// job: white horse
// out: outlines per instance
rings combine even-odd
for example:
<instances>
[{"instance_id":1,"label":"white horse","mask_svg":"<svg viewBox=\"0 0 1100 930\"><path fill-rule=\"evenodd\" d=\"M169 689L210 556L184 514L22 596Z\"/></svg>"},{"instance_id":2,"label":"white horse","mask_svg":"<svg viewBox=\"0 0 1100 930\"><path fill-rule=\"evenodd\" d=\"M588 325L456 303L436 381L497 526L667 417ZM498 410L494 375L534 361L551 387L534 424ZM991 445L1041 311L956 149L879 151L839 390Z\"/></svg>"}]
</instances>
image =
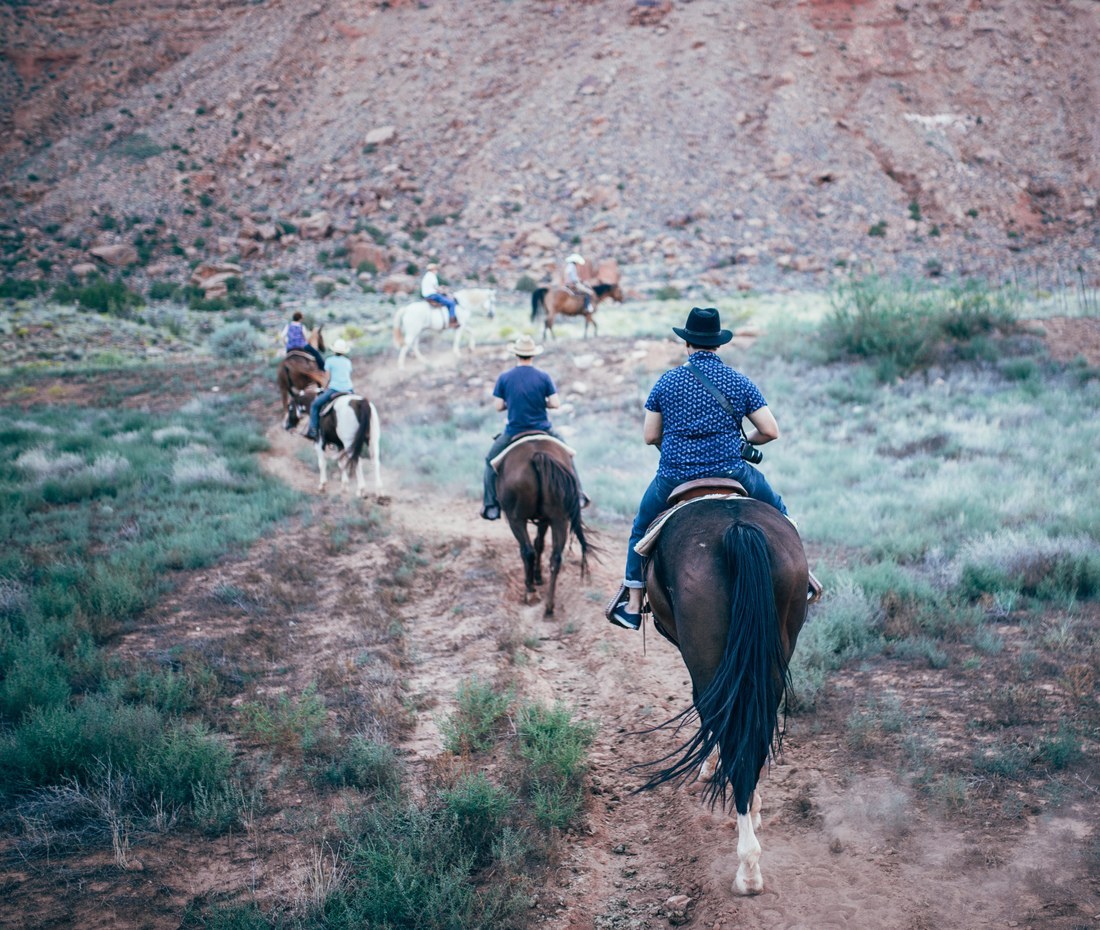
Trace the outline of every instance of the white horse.
<instances>
[{"instance_id":1,"label":"white horse","mask_svg":"<svg viewBox=\"0 0 1100 930\"><path fill-rule=\"evenodd\" d=\"M365 398L352 394L339 396L321 416L319 435L316 445L319 473L319 491L325 490L327 478L327 461L326 446L334 446L340 450L335 459L340 470L342 483L346 488L351 471L355 471L358 497L366 497L361 455L366 447L374 469L375 494L380 497L382 493L379 450L380 424L375 406Z\"/></svg>"},{"instance_id":2,"label":"white horse","mask_svg":"<svg viewBox=\"0 0 1100 930\"><path fill-rule=\"evenodd\" d=\"M423 300L403 306L396 311L393 322L394 344L399 349L398 368L403 368L407 353L411 349L419 360L425 360L417 343L425 330L441 332L448 328L448 315L446 307ZM453 352L458 355L463 334L467 333L467 339L470 349L474 347L475 342L472 332L467 331L466 326L473 313L483 310L490 319L495 316L496 289L478 288L455 290L454 297L457 302L455 314L458 325L455 329Z\"/></svg>"}]
</instances>

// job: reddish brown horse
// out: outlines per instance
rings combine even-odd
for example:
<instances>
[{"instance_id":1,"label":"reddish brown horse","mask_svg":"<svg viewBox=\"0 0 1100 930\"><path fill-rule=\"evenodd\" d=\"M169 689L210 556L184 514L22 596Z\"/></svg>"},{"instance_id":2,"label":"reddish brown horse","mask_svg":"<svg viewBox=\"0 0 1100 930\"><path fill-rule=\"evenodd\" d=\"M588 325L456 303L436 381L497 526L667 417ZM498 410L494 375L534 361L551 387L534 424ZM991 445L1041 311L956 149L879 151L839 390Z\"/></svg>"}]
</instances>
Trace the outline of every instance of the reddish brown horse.
<instances>
[{"instance_id":1,"label":"reddish brown horse","mask_svg":"<svg viewBox=\"0 0 1100 930\"><path fill-rule=\"evenodd\" d=\"M309 391L308 388L322 388L325 382L325 372L319 369L312 355L306 351L291 350L278 366L277 381L280 390L282 409L286 412L285 428L289 430L294 428L316 396L316 391ZM324 352L325 346L320 325L312 331L308 338L309 343L320 352Z\"/></svg>"},{"instance_id":2,"label":"reddish brown horse","mask_svg":"<svg viewBox=\"0 0 1100 930\"><path fill-rule=\"evenodd\" d=\"M806 615L808 567L801 541L793 525L775 508L748 498L698 501L671 514L651 554L646 577L648 597L658 628L678 646L692 681L693 707L675 719L698 718L700 731L682 747L652 765L671 764L652 775L643 788L698 778L706 761L716 755L718 762L704 792L712 804L732 793L737 813L739 866L733 888L739 894L758 894L764 889L759 864L761 848L754 831L760 825L757 782L773 745L778 750L782 732L777 715L789 683L788 664Z\"/></svg>"},{"instance_id":3,"label":"reddish brown horse","mask_svg":"<svg viewBox=\"0 0 1100 930\"><path fill-rule=\"evenodd\" d=\"M547 530L551 531L550 581L546 596L545 615L550 617L554 611L556 584L562 561L562 555L570 533L578 540L581 551L581 578L586 574L588 553L597 551L588 541L581 516L582 495L579 481L569 451L553 439L524 441L509 449L498 467L497 488L502 510L519 545L525 571L525 604L534 596L536 585L543 584L542 557ZM535 523L536 531L533 545L528 532L528 523Z\"/></svg>"},{"instance_id":4,"label":"reddish brown horse","mask_svg":"<svg viewBox=\"0 0 1100 930\"><path fill-rule=\"evenodd\" d=\"M531 321L535 320L540 309L545 312L544 337L548 333L553 336L553 322L557 315L572 316L584 315L585 319L584 337L587 338L590 323L595 337L598 333L594 315L600 302L609 298L621 303L624 298L619 284L595 284L590 309L586 308L583 295L579 295L562 286L557 286L538 288L532 292L532 306Z\"/></svg>"}]
</instances>

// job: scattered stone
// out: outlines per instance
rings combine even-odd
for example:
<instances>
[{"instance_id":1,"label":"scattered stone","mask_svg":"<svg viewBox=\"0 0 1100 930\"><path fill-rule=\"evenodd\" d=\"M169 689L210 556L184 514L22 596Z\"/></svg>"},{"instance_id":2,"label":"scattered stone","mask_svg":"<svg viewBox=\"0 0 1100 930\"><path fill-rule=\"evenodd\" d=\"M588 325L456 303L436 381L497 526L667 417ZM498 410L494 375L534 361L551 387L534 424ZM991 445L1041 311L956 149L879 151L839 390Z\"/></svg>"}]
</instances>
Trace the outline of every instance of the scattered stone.
<instances>
[{"instance_id":1,"label":"scattered stone","mask_svg":"<svg viewBox=\"0 0 1100 930\"><path fill-rule=\"evenodd\" d=\"M368 131L364 139L365 145L382 145L394 141L397 136L397 130L395 126L389 125L378 127Z\"/></svg>"},{"instance_id":2,"label":"scattered stone","mask_svg":"<svg viewBox=\"0 0 1100 930\"><path fill-rule=\"evenodd\" d=\"M321 239L330 235L333 228L330 214L326 211L319 211L297 222L299 235L304 239Z\"/></svg>"},{"instance_id":3,"label":"scattered stone","mask_svg":"<svg viewBox=\"0 0 1100 930\"><path fill-rule=\"evenodd\" d=\"M115 267L123 267L136 263L138 259L137 251L133 246L126 243L117 243L115 244L97 246L90 249L89 253L95 258L108 265Z\"/></svg>"},{"instance_id":4,"label":"scattered stone","mask_svg":"<svg viewBox=\"0 0 1100 930\"><path fill-rule=\"evenodd\" d=\"M97 265L87 262L83 262L72 266L71 272L75 277L84 278L97 273L99 269Z\"/></svg>"}]
</instances>

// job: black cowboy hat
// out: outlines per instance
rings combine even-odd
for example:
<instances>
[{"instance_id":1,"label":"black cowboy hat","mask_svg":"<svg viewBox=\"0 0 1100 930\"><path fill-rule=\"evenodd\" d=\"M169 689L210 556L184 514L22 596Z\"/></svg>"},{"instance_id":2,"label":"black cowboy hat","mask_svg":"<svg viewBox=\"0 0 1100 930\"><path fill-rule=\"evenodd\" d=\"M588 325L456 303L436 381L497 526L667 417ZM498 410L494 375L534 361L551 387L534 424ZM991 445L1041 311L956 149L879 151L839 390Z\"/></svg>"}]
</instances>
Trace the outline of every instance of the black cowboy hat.
<instances>
[{"instance_id":1,"label":"black cowboy hat","mask_svg":"<svg viewBox=\"0 0 1100 930\"><path fill-rule=\"evenodd\" d=\"M732 331L721 329L719 311L714 308L700 308L696 307L691 309L686 322L683 328L673 327L673 332L691 345L709 348L717 347L728 343L733 337Z\"/></svg>"}]
</instances>

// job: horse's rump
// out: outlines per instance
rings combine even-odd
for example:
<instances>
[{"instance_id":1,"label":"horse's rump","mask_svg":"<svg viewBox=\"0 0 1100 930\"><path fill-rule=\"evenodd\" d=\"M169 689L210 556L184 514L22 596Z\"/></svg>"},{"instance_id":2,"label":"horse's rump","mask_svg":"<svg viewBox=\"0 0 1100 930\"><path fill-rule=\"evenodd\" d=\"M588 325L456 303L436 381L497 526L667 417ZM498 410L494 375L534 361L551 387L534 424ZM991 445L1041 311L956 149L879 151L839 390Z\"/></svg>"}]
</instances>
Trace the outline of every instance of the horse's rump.
<instances>
[{"instance_id":1,"label":"horse's rump","mask_svg":"<svg viewBox=\"0 0 1100 930\"><path fill-rule=\"evenodd\" d=\"M749 499L701 501L672 515L658 540L647 569L647 589L652 611L676 642L692 679L694 705L674 720L681 726L690 717L699 717L700 730L682 747L651 764L656 769L642 789L695 778L705 758L720 749L718 769L704 791L710 801L725 800L727 788L732 788L738 811L743 814L771 746L777 746L782 733L777 717L788 683L787 663L805 616L806 560L797 533L786 518L768 505Z\"/></svg>"}]
</instances>

